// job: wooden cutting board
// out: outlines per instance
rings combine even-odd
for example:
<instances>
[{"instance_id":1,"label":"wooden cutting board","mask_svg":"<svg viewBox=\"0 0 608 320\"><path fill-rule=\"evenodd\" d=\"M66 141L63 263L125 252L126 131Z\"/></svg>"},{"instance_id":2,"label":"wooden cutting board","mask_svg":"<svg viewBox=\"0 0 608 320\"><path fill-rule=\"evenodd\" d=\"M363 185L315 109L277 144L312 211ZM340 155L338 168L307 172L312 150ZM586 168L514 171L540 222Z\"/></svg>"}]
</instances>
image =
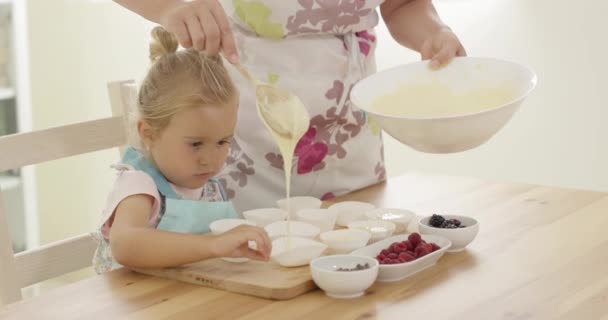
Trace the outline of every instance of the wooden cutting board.
<instances>
[{"instance_id":1,"label":"wooden cutting board","mask_svg":"<svg viewBox=\"0 0 608 320\"><path fill-rule=\"evenodd\" d=\"M140 273L177 280L232 292L276 300L287 300L317 288L311 277L309 266L290 268L283 267L273 262L248 261L243 263L233 263L218 259L212 259L206 261L174 268L158 269L136 269L135 271Z\"/></svg>"}]
</instances>

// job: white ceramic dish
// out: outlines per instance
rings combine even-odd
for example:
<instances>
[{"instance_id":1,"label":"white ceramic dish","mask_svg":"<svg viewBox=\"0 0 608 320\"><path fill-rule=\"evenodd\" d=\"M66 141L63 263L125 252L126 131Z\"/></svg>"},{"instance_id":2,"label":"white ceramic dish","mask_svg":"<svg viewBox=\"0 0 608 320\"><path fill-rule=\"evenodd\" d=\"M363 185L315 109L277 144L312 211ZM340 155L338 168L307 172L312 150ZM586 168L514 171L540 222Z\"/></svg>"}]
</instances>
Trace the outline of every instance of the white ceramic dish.
<instances>
[{"instance_id":1,"label":"white ceramic dish","mask_svg":"<svg viewBox=\"0 0 608 320\"><path fill-rule=\"evenodd\" d=\"M287 199L285 198L281 199L277 201L277 205L279 208L289 212L290 216L291 218L295 218L296 213L300 210L305 209L317 209L321 207L322 201L318 198L307 196L296 196L289 198L289 211L287 207Z\"/></svg>"},{"instance_id":2,"label":"white ceramic dish","mask_svg":"<svg viewBox=\"0 0 608 320\"><path fill-rule=\"evenodd\" d=\"M346 227L350 222L355 221L362 220L366 219L366 213L376 208L374 205L369 203L357 201L344 201L333 204L328 209L336 210L337 214L337 219L336 224L340 226Z\"/></svg>"},{"instance_id":3,"label":"white ceramic dish","mask_svg":"<svg viewBox=\"0 0 608 320\"><path fill-rule=\"evenodd\" d=\"M272 245L271 259L280 265L286 267L295 267L309 264L311 260L321 255L328 246L325 244L308 238L294 237L283 237L273 240Z\"/></svg>"},{"instance_id":4,"label":"white ceramic dish","mask_svg":"<svg viewBox=\"0 0 608 320\"><path fill-rule=\"evenodd\" d=\"M465 228L447 229L432 227L428 223L431 216L427 216L418 220L418 229L421 234L436 235L444 237L450 240L453 243L448 252L456 252L463 251L467 245L469 245L475 238L479 230L479 225L478 221L471 217L458 215L441 215L447 219L457 219L461 221L462 225L466 226Z\"/></svg>"},{"instance_id":5,"label":"white ceramic dish","mask_svg":"<svg viewBox=\"0 0 608 320\"><path fill-rule=\"evenodd\" d=\"M329 231L334 229L337 217L337 212L332 209L302 209L296 213L296 220L304 222L317 226L321 232Z\"/></svg>"},{"instance_id":6,"label":"white ceramic dish","mask_svg":"<svg viewBox=\"0 0 608 320\"><path fill-rule=\"evenodd\" d=\"M368 231L353 229L341 229L339 230L333 230L321 233L320 238L322 242L328 245L328 249L333 253L340 254L349 253L355 250L366 246L372 235Z\"/></svg>"},{"instance_id":7,"label":"white ceramic dish","mask_svg":"<svg viewBox=\"0 0 608 320\"><path fill-rule=\"evenodd\" d=\"M364 256L348 255L334 255L332 256L326 256L317 258L311 261L310 265L311 273L313 280L329 297L341 299L361 297L365 292L376 280L378 273L379 265L376 259ZM355 268L357 264L363 265L367 263L369 265L368 269L352 271L338 271L339 268Z\"/></svg>"},{"instance_id":8,"label":"white ceramic dish","mask_svg":"<svg viewBox=\"0 0 608 320\"><path fill-rule=\"evenodd\" d=\"M243 212L243 215L245 219L254 223L258 226L263 227L271 223L284 220L287 218L287 211L277 208L259 208L257 209L248 210Z\"/></svg>"},{"instance_id":9,"label":"white ceramic dish","mask_svg":"<svg viewBox=\"0 0 608 320\"><path fill-rule=\"evenodd\" d=\"M407 227L412 220L412 219L416 217L415 213L409 210L396 208L378 208L371 211L367 212L366 217L371 220L380 220L387 221L395 223L396 227L395 232L402 232L407 230Z\"/></svg>"},{"instance_id":10,"label":"white ceramic dish","mask_svg":"<svg viewBox=\"0 0 608 320\"><path fill-rule=\"evenodd\" d=\"M358 82L351 91L351 101L359 108L367 112L384 131L399 141L419 151L431 153L447 153L464 151L479 146L488 140L507 123L536 86L537 77L534 71L518 63L490 58L470 57L458 57L446 66L438 70L429 70L428 61L410 63L376 73ZM394 91L403 84L423 85L435 81L447 85L451 90L460 91L493 87L506 87L514 92L513 98L501 105L491 106L482 111L473 113L439 117L402 117L382 114L373 110L372 106L375 99Z\"/></svg>"},{"instance_id":11,"label":"white ceramic dish","mask_svg":"<svg viewBox=\"0 0 608 320\"><path fill-rule=\"evenodd\" d=\"M422 239L429 243L434 242L441 248L425 256L406 263L385 265L379 265L379 271L377 281L384 282L392 282L404 279L416 273L433 266L441 258L451 245L450 241L444 237L433 235L421 235ZM350 254L357 255L361 255L374 258L384 249L388 247L394 242L400 242L408 239L408 235L396 235L360 249L354 251Z\"/></svg>"},{"instance_id":12,"label":"white ceramic dish","mask_svg":"<svg viewBox=\"0 0 608 320\"><path fill-rule=\"evenodd\" d=\"M348 226L349 229L354 229L363 230L369 232L371 236L370 241L372 243L386 238L392 235L396 228L396 224L392 222L388 221L378 220L363 220L359 221L354 221L349 223Z\"/></svg>"},{"instance_id":13,"label":"white ceramic dish","mask_svg":"<svg viewBox=\"0 0 608 320\"><path fill-rule=\"evenodd\" d=\"M280 237L284 237L290 235L296 237L300 237L313 239L317 237L320 232L319 228L311 224L299 221L295 221L280 221L272 223L264 227L267 232L269 237L274 240ZM288 228L288 223L289 225L289 231Z\"/></svg>"}]
</instances>

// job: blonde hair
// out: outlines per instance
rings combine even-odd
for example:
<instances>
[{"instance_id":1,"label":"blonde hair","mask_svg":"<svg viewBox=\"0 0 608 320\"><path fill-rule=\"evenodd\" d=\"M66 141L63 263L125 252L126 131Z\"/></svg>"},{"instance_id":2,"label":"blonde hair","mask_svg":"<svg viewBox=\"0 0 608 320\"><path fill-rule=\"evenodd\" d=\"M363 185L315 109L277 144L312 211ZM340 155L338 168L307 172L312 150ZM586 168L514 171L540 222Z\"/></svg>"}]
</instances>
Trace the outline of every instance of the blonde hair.
<instances>
[{"instance_id":1,"label":"blonde hair","mask_svg":"<svg viewBox=\"0 0 608 320\"><path fill-rule=\"evenodd\" d=\"M140 87L138 95L138 117L149 124L157 134L167 127L173 115L186 108L208 105L225 105L235 100L238 96L237 90L219 56L208 56L193 49L178 50L178 43L175 37L163 28L159 26L153 29L151 33L153 40L150 45L150 59L152 64Z\"/></svg>"}]
</instances>

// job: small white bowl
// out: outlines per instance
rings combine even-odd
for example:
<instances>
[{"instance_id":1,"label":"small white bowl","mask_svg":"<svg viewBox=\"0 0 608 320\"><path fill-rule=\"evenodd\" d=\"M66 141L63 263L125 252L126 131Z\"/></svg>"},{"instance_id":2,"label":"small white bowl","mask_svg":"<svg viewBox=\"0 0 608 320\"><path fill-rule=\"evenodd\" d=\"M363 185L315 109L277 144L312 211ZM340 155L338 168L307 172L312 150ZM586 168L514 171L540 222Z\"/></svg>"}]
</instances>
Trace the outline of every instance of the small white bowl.
<instances>
[{"instance_id":1,"label":"small white bowl","mask_svg":"<svg viewBox=\"0 0 608 320\"><path fill-rule=\"evenodd\" d=\"M318 236L320 232L319 228L311 224L299 221L278 221L265 226L264 228L267 232L269 237L274 240L280 237L284 237L290 235L296 237L300 237L313 239Z\"/></svg>"},{"instance_id":2,"label":"small white bowl","mask_svg":"<svg viewBox=\"0 0 608 320\"><path fill-rule=\"evenodd\" d=\"M329 208L337 211L338 215L337 219L336 224L342 226L347 226L350 222L355 221L362 220L366 219L366 213L376 208L374 205L369 203L357 201L342 201L344 202L339 202L332 205Z\"/></svg>"},{"instance_id":3,"label":"small white bowl","mask_svg":"<svg viewBox=\"0 0 608 320\"><path fill-rule=\"evenodd\" d=\"M451 242L447 239L443 237L434 235L421 235L421 238L428 243L435 243L441 248L413 261L405 263L393 264L383 264L379 265L379 271L377 280L380 282L392 282L402 280L436 264L446 251L451 246ZM375 259L382 250L388 248L393 242L400 242L408 239L409 234L399 235L390 237L360 249L354 251L350 254L367 256Z\"/></svg>"},{"instance_id":4,"label":"small white bowl","mask_svg":"<svg viewBox=\"0 0 608 320\"><path fill-rule=\"evenodd\" d=\"M322 201L318 198L307 196L298 196L294 197L289 197L289 210L288 207L288 203L287 198L280 199L276 202L278 207L284 210L289 212L290 217L294 218L297 212L303 209L317 209L321 207Z\"/></svg>"},{"instance_id":5,"label":"small white bowl","mask_svg":"<svg viewBox=\"0 0 608 320\"><path fill-rule=\"evenodd\" d=\"M257 226L264 227L269 224L275 222L285 220L287 216L287 211L277 208L260 208L258 209L249 210L242 212L245 219L249 221L254 222Z\"/></svg>"},{"instance_id":6,"label":"small white bowl","mask_svg":"<svg viewBox=\"0 0 608 320\"><path fill-rule=\"evenodd\" d=\"M416 150L431 153L444 153L459 152L477 147L491 138L509 121L525 99L530 95L537 83L537 75L530 68L514 62L491 58L473 57L457 57L449 64L438 70L431 70L428 66L428 61L410 63L376 73L358 82L351 90L351 100L354 105L363 110L375 120L378 126L394 138ZM484 110L464 114L457 112L457 108L446 102L446 107L455 110L454 115L420 117L391 115L377 111L372 107L376 98L395 92L401 85L424 85L438 83L457 93L488 88L504 88L513 91L512 98L505 100L502 104L488 105L479 105ZM408 108L407 101L403 101L403 109Z\"/></svg>"},{"instance_id":7,"label":"small white bowl","mask_svg":"<svg viewBox=\"0 0 608 320\"><path fill-rule=\"evenodd\" d=\"M371 237L370 242L375 242L391 236L396 228L395 223L389 221L377 220L363 220L361 221L354 221L348 224L348 229L357 229L366 231L370 233Z\"/></svg>"},{"instance_id":8,"label":"small white bowl","mask_svg":"<svg viewBox=\"0 0 608 320\"><path fill-rule=\"evenodd\" d=\"M286 267L295 267L309 264L311 260L321 255L328 246L325 244L308 238L294 237L282 237L272 241L272 246L271 259L280 265Z\"/></svg>"},{"instance_id":9,"label":"small white bowl","mask_svg":"<svg viewBox=\"0 0 608 320\"><path fill-rule=\"evenodd\" d=\"M378 208L371 211L367 212L366 217L371 220L380 220L387 221L395 223L396 227L395 232L402 232L407 230L407 227L412 219L416 216L414 212L408 210L395 208Z\"/></svg>"},{"instance_id":10,"label":"small white bowl","mask_svg":"<svg viewBox=\"0 0 608 320\"><path fill-rule=\"evenodd\" d=\"M333 230L336 222L337 216L337 212L332 209L302 209L296 213L296 220L304 222L317 226L320 230L322 232Z\"/></svg>"},{"instance_id":11,"label":"small white bowl","mask_svg":"<svg viewBox=\"0 0 608 320\"><path fill-rule=\"evenodd\" d=\"M220 219L212 222L209 226L209 228L212 234L217 235L221 234L234 228L240 225L245 224L255 226L255 223L242 219ZM229 261L227 262L242 263L250 260L247 258L238 258L222 257L222 260ZM248 245L255 250L256 246L253 242Z\"/></svg>"},{"instance_id":12,"label":"small white bowl","mask_svg":"<svg viewBox=\"0 0 608 320\"><path fill-rule=\"evenodd\" d=\"M327 244L329 249L338 254L349 253L355 250L366 246L372 235L367 231L355 229L342 229L340 230L334 230L321 233L320 238L323 243Z\"/></svg>"},{"instance_id":13,"label":"small white bowl","mask_svg":"<svg viewBox=\"0 0 608 320\"><path fill-rule=\"evenodd\" d=\"M420 234L426 234L442 236L450 240L453 243L448 252L459 252L464 250L466 246L472 242L478 233L479 229L479 225L478 221L471 217L456 215L441 215L447 219L457 219L461 221L462 225L466 226L465 228L447 229L433 227L429 225L430 216L422 217L418 222L418 227Z\"/></svg>"},{"instance_id":14,"label":"small white bowl","mask_svg":"<svg viewBox=\"0 0 608 320\"><path fill-rule=\"evenodd\" d=\"M325 293L329 297L342 299L349 298L354 298L362 296L365 292L375 281L378 275L379 265L377 260L366 256L348 255L333 255L316 258L310 264L311 273L313 280ZM355 268L358 264L363 265L367 263L370 267L366 269L353 271L338 271L339 268Z\"/></svg>"}]
</instances>

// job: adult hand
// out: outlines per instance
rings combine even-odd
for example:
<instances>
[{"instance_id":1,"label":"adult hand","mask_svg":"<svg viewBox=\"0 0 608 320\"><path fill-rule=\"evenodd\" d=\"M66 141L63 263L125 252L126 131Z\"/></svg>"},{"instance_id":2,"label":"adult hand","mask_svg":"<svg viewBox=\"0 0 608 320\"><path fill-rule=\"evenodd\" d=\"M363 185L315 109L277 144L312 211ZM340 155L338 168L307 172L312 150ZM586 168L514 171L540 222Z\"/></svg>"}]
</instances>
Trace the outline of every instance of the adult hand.
<instances>
[{"instance_id":1,"label":"adult hand","mask_svg":"<svg viewBox=\"0 0 608 320\"><path fill-rule=\"evenodd\" d=\"M458 37L449 28L445 27L440 29L430 37L424 41L420 51L421 52L422 60L426 60L430 59L430 67L436 69L449 63L455 56L466 56L466 52Z\"/></svg>"},{"instance_id":2,"label":"adult hand","mask_svg":"<svg viewBox=\"0 0 608 320\"><path fill-rule=\"evenodd\" d=\"M167 30L175 35L182 47L187 48L193 48L211 55L216 55L222 50L226 59L233 64L238 62L238 55L232 31L228 22L228 19L223 8L218 0L197 0L189 2L178 2L162 13L159 20L160 24Z\"/></svg>"}]
</instances>

